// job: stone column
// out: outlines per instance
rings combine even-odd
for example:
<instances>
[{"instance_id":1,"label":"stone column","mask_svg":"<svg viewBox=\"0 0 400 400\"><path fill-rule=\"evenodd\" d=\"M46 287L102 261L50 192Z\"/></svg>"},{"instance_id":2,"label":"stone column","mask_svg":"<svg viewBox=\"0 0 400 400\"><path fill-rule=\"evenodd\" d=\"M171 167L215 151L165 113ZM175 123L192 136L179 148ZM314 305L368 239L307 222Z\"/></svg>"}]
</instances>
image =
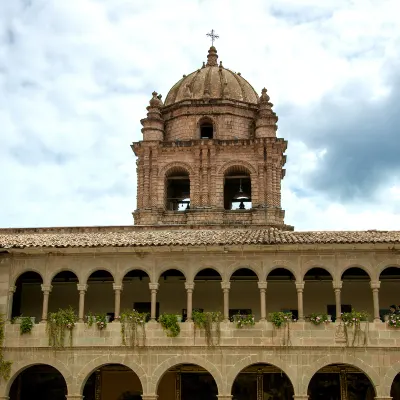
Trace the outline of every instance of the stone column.
<instances>
[{"instance_id":1,"label":"stone column","mask_svg":"<svg viewBox=\"0 0 400 400\"><path fill-rule=\"evenodd\" d=\"M187 292L187 320L185 321L189 322L192 321L192 311L193 305L192 300L194 288L194 283L192 282L185 282L185 288Z\"/></svg>"},{"instance_id":2,"label":"stone column","mask_svg":"<svg viewBox=\"0 0 400 400\"><path fill-rule=\"evenodd\" d=\"M155 322L156 320L156 300L157 292L159 288L159 283L149 283L149 287L151 292L151 321Z\"/></svg>"},{"instance_id":3,"label":"stone column","mask_svg":"<svg viewBox=\"0 0 400 400\"><path fill-rule=\"evenodd\" d=\"M41 287L43 294L43 298L42 317L42 321L40 322L44 323L47 321L48 309L49 296L51 292L52 288L52 286L50 285L46 285L42 284Z\"/></svg>"},{"instance_id":4,"label":"stone column","mask_svg":"<svg viewBox=\"0 0 400 400\"><path fill-rule=\"evenodd\" d=\"M298 321L304 321L303 298L303 294L305 282L296 282L296 286L298 301Z\"/></svg>"},{"instance_id":5,"label":"stone column","mask_svg":"<svg viewBox=\"0 0 400 400\"><path fill-rule=\"evenodd\" d=\"M265 321L266 319L266 296L267 282L265 281L261 281L259 282L258 283L258 287L260 291L260 305L261 321Z\"/></svg>"},{"instance_id":6,"label":"stone column","mask_svg":"<svg viewBox=\"0 0 400 400\"><path fill-rule=\"evenodd\" d=\"M115 300L114 319L115 321L119 321L120 317L120 309L121 293L123 289L123 287L122 285L118 285L114 283L113 284L113 289L115 293Z\"/></svg>"},{"instance_id":7,"label":"stone column","mask_svg":"<svg viewBox=\"0 0 400 400\"><path fill-rule=\"evenodd\" d=\"M342 281L337 282L333 281L333 287L335 294L336 315L336 320L339 321L341 320L341 295Z\"/></svg>"},{"instance_id":8,"label":"stone column","mask_svg":"<svg viewBox=\"0 0 400 400\"><path fill-rule=\"evenodd\" d=\"M88 286L87 284L77 284L77 288L79 292L79 315L78 313L79 322L84 322L84 310L85 296Z\"/></svg>"},{"instance_id":9,"label":"stone column","mask_svg":"<svg viewBox=\"0 0 400 400\"><path fill-rule=\"evenodd\" d=\"M381 282L379 281L371 281L370 284L370 286L372 290L373 297L374 317L374 322L381 322L380 316L379 313L379 291Z\"/></svg>"},{"instance_id":10,"label":"stone column","mask_svg":"<svg viewBox=\"0 0 400 400\"><path fill-rule=\"evenodd\" d=\"M231 284L230 282L221 282L221 286L223 291L224 309L224 321L228 322L229 320L229 292Z\"/></svg>"},{"instance_id":11,"label":"stone column","mask_svg":"<svg viewBox=\"0 0 400 400\"><path fill-rule=\"evenodd\" d=\"M16 290L16 286L10 286L8 290L8 297L7 316L7 321L11 321L12 317L12 313L13 297Z\"/></svg>"}]
</instances>

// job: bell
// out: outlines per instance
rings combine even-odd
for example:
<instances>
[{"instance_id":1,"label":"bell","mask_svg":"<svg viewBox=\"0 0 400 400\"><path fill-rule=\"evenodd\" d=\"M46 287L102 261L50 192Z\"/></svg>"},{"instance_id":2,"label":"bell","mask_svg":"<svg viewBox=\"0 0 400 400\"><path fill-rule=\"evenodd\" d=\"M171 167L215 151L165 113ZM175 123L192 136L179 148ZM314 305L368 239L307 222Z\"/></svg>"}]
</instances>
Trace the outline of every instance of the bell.
<instances>
[{"instance_id":1,"label":"bell","mask_svg":"<svg viewBox=\"0 0 400 400\"><path fill-rule=\"evenodd\" d=\"M240 178L240 184L239 191L234 195L233 200L246 200L250 199L250 196L246 193L243 191L242 186L242 181Z\"/></svg>"}]
</instances>

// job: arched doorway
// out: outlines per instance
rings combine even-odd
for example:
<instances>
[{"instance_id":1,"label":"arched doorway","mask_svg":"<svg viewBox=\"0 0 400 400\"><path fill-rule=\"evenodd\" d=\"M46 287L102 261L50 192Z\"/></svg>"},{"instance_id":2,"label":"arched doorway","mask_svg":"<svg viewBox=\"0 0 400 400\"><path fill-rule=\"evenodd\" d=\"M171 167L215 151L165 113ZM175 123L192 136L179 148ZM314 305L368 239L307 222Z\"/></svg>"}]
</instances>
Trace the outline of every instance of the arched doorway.
<instances>
[{"instance_id":1,"label":"arched doorway","mask_svg":"<svg viewBox=\"0 0 400 400\"><path fill-rule=\"evenodd\" d=\"M375 396L375 390L371 382L364 372L353 366L345 364L331 364L320 369L312 378L309 384L308 390L309 400L340 400L344 398L351 400L373 400Z\"/></svg>"},{"instance_id":2,"label":"arched doorway","mask_svg":"<svg viewBox=\"0 0 400 400\"><path fill-rule=\"evenodd\" d=\"M142 386L139 377L129 368L120 364L108 364L99 367L90 374L84 386L83 395L85 400L95 400L99 399L104 400L141 400Z\"/></svg>"},{"instance_id":3,"label":"arched doorway","mask_svg":"<svg viewBox=\"0 0 400 400\"><path fill-rule=\"evenodd\" d=\"M85 299L85 314L91 313L94 314L105 314L109 316L110 323L114 318L114 292L113 287L114 279L110 272L103 270L95 270L89 277L87 281L87 291Z\"/></svg>"},{"instance_id":4,"label":"arched doorway","mask_svg":"<svg viewBox=\"0 0 400 400\"><path fill-rule=\"evenodd\" d=\"M382 271L379 277L379 280L381 283L379 291L380 317L383 322L385 319L385 315L390 314L390 306L395 305L400 309L400 301L398 297L398 291L400 280L400 267L393 267L389 266Z\"/></svg>"},{"instance_id":5,"label":"arched doorway","mask_svg":"<svg viewBox=\"0 0 400 400\"><path fill-rule=\"evenodd\" d=\"M67 393L67 387L63 375L55 368L45 364L37 364L25 369L16 377L11 386L10 392L9 394L10 400L30 400L34 399L47 400L65 400Z\"/></svg>"},{"instance_id":6,"label":"arched doorway","mask_svg":"<svg viewBox=\"0 0 400 400\"><path fill-rule=\"evenodd\" d=\"M77 287L79 281L77 277L74 272L68 271L61 271L53 277L51 284L52 285L52 289L49 301L49 312L54 312L60 309L60 308L64 309L70 306L76 310L78 309L79 303L79 293Z\"/></svg>"},{"instance_id":7,"label":"arched doorway","mask_svg":"<svg viewBox=\"0 0 400 400\"><path fill-rule=\"evenodd\" d=\"M16 289L13 298L11 318L13 318L22 315L36 318L36 322L40 322L42 313L43 299L43 295L41 287L43 280L39 273L32 271L27 271L19 276L15 284Z\"/></svg>"},{"instance_id":8,"label":"arched doorway","mask_svg":"<svg viewBox=\"0 0 400 400\"><path fill-rule=\"evenodd\" d=\"M392 400L400 400L400 374L397 374L392 384L391 389L390 395L392 398Z\"/></svg>"},{"instance_id":9,"label":"arched doorway","mask_svg":"<svg viewBox=\"0 0 400 400\"><path fill-rule=\"evenodd\" d=\"M273 365L262 363L258 363L249 366L242 370L236 377L232 387L232 392L233 400L250 400L267 399L269 400L292 399L294 394L293 386L287 375L279 368Z\"/></svg>"},{"instance_id":10,"label":"arched doorway","mask_svg":"<svg viewBox=\"0 0 400 400\"><path fill-rule=\"evenodd\" d=\"M260 299L258 285L257 287L258 278L257 274L249 268L240 268L231 275L230 301L229 318L232 320L234 316L238 314L243 315L248 315L252 314L256 320L259 320L261 316L260 307Z\"/></svg>"},{"instance_id":11,"label":"arched doorway","mask_svg":"<svg viewBox=\"0 0 400 400\"><path fill-rule=\"evenodd\" d=\"M285 312L291 312L293 316L293 319L298 319L298 308L297 295L295 283L295 278L292 272L284 268L275 268L268 274L267 279L268 284L266 292L267 315L272 312L282 311Z\"/></svg>"},{"instance_id":12,"label":"arched doorway","mask_svg":"<svg viewBox=\"0 0 400 400\"><path fill-rule=\"evenodd\" d=\"M331 316L332 321L335 321L336 314L335 297L332 283L333 279L330 273L323 268L316 267L309 270L304 276L305 287L304 288L304 315L308 316L313 313L326 313Z\"/></svg>"},{"instance_id":13,"label":"arched doorway","mask_svg":"<svg viewBox=\"0 0 400 400\"><path fill-rule=\"evenodd\" d=\"M158 317L158 313L164 313L175 314L179 316L184 320L187 301L185 286L186 279L183 273L176 269L170 269L163 272L159 279L159 291L157 295L158 302L157 305L157 319Z\"/></svg>"},{"instance_id":14,"label":"arched doorway","mask_svg":"<svg viewBox=\"0 0 400 400\"><path fill-rule=\"evenodd\" d=\"M373 319L373 299L370 284L370 277L366 271L359 267L351 267L343 272L341 279L343 283L342 285L341 298L341 313L350 312L353 308L357 311L366 311Z\"/></svg>"},{"instance_id":15,"label":"arched doorway","mask_svg":"<svg viewBox=\"0 0 400 400\"><path fill-rule=\"evenodd\" d=\"M222 279L219 273L215 270L211 268L206 268L197 273L194 279L195 287L194 285L193 302L193 310L198 310L202 312L223 312L223 294L221 284Z\"/></svg>"},{"instance_id":16,"label":"arched doorway","mask_svg":"<svg viewBox=\"0 0 400 400\"><path fill-rule=\"evenodd\" d=\"M168 370L159 381L157 390L158 400L173 400L177 399L184 400L217 400L218 391L216 383L212 375L205 369L197 365L191 364L182 364L173 367Z\"/></svg>"},{"instance_id":17,"label":"arched doorway","mask_svg":"<svg viewBox=\"0 0 400 400\"><path fill-rule=\"evenodd\" d=\"M150 280L149 276L144 270L135 269L126 273L123 279L123 289L121 293L121 311L134 309L139 312L148 314L148 321L150 318L151 309L150 292L149 286Z\"/></svg>"}]
</instances>

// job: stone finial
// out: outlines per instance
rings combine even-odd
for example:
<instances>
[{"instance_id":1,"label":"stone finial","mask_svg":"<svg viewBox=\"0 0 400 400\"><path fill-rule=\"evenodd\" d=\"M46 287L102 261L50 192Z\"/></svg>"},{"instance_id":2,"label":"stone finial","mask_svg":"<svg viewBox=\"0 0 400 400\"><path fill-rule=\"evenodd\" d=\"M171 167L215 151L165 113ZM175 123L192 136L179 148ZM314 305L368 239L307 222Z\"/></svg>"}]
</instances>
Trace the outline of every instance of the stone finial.
<instances>
[{"instance_id":1,"label":"stone finial","mask_svg":"<svg viewBox=\"0 0 400 400\"><path fill-rule=\"evenodd\" d=\"M158 93L154 91L152 94L153 97L151 98L150 103L150 107L153 108L160 108L164 105L163 104L161 100L162 95L158 95Z\"/></svg>"},{"instance_id":2,"label":"stone finial","mask_svg":"<svg viewBox=\"0 0 400 400\"><path fill-rule=\"evenodd\" d=\"M207 66L218 66L218 56L216 48L213 46L211 46L208 52L207 61L206 67Z\"/></svg>"},{"instance_id":3,"label":"stone finial","mask_svg":"<svg viewBox=\"0 0 400 400\"><path fill-rule=\"evenodd\" d=\"M262 103L268 103L270 99L270 98L267 93L267 89L264 87L262 90L262 94L261 94L259 102Z\"/></svg>"}]
</instances>

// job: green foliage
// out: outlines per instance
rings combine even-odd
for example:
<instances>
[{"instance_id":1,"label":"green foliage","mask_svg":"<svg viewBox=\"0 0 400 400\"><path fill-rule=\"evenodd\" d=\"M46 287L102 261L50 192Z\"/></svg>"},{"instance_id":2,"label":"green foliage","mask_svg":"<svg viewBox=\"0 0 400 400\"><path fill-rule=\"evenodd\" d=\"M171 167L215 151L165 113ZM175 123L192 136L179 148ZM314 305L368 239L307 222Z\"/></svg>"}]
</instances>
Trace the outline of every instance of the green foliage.
<instances>
[{"instance_id":1,"label":"green foliage","mask_svg":"<svg viewBox=\"0 0 400 400\"><path fill-rule=\"evenodd\" d=\"M362 332L361 326L361 322L367 322L369 318L369 314L365 311L357 312L353 308L351 312L343 313L341 315L341 320L343 324L346 341L347 345L350 346L348 333L348 328L353 328L353 339L351 343L351 346L355 346L356 342L359 343L361 339L363 345L366 346L367 344L369 324L366 324L366 330Z\"/></svg>"},{"instance_id":2,"label":"green foliage","mask_svg":"<svg viewBox=\"0 0 400 400\"><path fill-rule=\"evenodd\" d=\"M20 334L31 333L34 324L31 317L21 317L20 324Z\"/></svg>"},{"instance_id":3,"label":"green foliage","mask_svg":"<svg viewBox=\"0 0 400 400\"><path fill-rule=\"evenodd\" d=\"M387 322L389 327L400 328L400 315L398 314L389 314L389 318Z\"/></svg>"},{"instance_id":4,"label":"green foliage","mask_svg":"<svg viewBox=\"0 0 400 400\"><path fill-rule=\"evenodd\" d=\"M4 332L4 327L5 323L3 315L0 315L0 377L4 379L4 380L8 380L10 378L12 362L10 361L5 361L4 358L3 354Z\"/></svg>"},{"instance_id":5,"label":"green foliage","mask_svg":"<svg viewBox=\"0 0 400 400\"><path fill-rule=\"evenodd\" d=\"M311 322L315 325L319 325L323 323L328 323L329 321L328 314L324 313L312 313L309 318L310 318L310 322Z\"/></svg>"},{"instance_id":6,"label":"green foliage","mask_svg":"<svg viewBox=\"0 0 400 400\"><path fill-rule=\"evenodd\" d=\"M158 321L166 332L168 337L175 337L179 335L180 331L180 326L178 322L178 319L176 314L169 314L163 313L165 314L160 315Z\"/></svg>"},{"instance_id":7,"label":"green foliage","mask_svg":"<svg viewBox=\"0 0 400 400\"><path fill-rule=\"evenodd\" d=\"M127 346L133 346L131 347L139 346L139 337L140 339L139 331L140 327L142 337L142 341L143 347L145 344L146 335L145 326L146 320L148 316L148 313L140 313L135 310L127 310L122 312L120 318L122 343Z\"/></svg>"},{"instance_id":8,"label":"green foliage","mask_svg":"<svg viewBox=\"0 0 400 400\"><path fill-rule=\"evenodd\" d=\"M105 329L107 327L108 321L107 314L104 313L100 314L93 314L89 312L86 318L87 318L87 323L88 327L90 327L94 325L92 324L96 324L99 330Z\"/></svg>"},{"instance_id":9,"label":"green foliage","mask_svg":"<svg viewBox=\"0 0 400 400\"><path fill-rule=\"evenodd\" d=\"M242 328L245 326L253 326L255 323L254 315L252 314L242 314L238 313L232 317L232 321L235 323L237 328Z\"/></svg>"},{"instance_id":10,"label":"green foliage","mask_svg":"<svg viewBox=\"0 0 400 400\"><path fill-rule=\"evenodd\" d=\"M206 342L208 346L214 346L220 344L220 337L221 335L220 324L223 319L222 312L204 312L194 311L192 316L195 328L204 329L205 333ZM215 327L216 341L214 344L213 335L213 324Z\"/></svg>"},{"instance_id":11,"label":"green foliage","mask_svg":"<svg viewBox=\"0 0 400 400\"><path fill-rule=\"evenodd\" d=\"M352 309L352 311L351 312L343 313L341 315L341 319L346 326L350 327L354 325L356 325L363 321L368 321L369 317L368 313L364 311L359 312Z\"/></svg>"},{"instance_id":12,"label":"green foliage","mask_svg":"<svg viewBox=\"0 0 400 400\"><path fill-rule=\"evenodd\" d=\"M78 318L73 308L71 306L66 309L59 309L57 312L49 313L48 317L47 322L46 330L49 338L49 345L54 348L63 348L65 343L65 332L68 331L69 333L69 343L72 347L72 333Z\"/></svg>"},{"instance_id":13,"label":"green foliage","mask_svg":"<svg viewBox=\"0 0 400 400\"><path fill-rule=\"evenodd\" d=\"M292 321L292 313L290 312L273 312L269 314L269 318L272 323L275 327L279 328L283 326Z\"/></svg>"}]
</instances>

